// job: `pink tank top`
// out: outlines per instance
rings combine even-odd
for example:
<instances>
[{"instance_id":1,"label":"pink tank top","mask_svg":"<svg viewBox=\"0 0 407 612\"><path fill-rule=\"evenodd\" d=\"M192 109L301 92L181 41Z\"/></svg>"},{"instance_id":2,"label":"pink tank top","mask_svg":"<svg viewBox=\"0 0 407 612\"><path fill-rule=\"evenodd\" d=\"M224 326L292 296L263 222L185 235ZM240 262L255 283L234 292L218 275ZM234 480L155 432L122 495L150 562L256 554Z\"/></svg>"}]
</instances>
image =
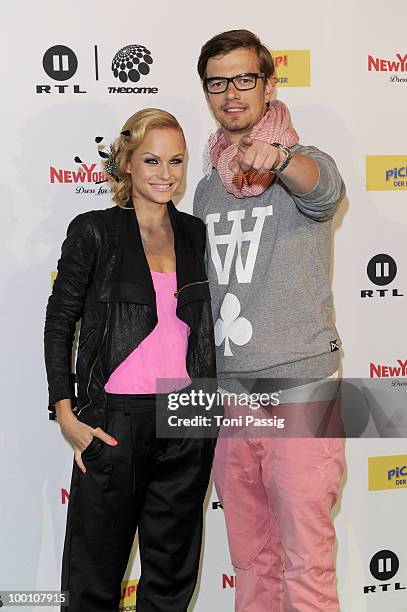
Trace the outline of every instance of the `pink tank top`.
<instances>
[{"instance_id":1,"label":"pink tank top","mask_svg":"<svg viewBox=\"0 0 407 612\"><path fill-rule=\"evenodd\" d=\"M179 319L176 314L177 299L173 296L177 289L176 272L166 273L151 271L156 297L158 323L153 330L111 374L104 388L106 392L114 394L143 394L169 392L185 387L191 382L186 369L186 359L189 331L189 326ZM157 379L183 379L168 382L163 389L164 381L160 381L157 390Z\"/></svg>"}]
</instances>

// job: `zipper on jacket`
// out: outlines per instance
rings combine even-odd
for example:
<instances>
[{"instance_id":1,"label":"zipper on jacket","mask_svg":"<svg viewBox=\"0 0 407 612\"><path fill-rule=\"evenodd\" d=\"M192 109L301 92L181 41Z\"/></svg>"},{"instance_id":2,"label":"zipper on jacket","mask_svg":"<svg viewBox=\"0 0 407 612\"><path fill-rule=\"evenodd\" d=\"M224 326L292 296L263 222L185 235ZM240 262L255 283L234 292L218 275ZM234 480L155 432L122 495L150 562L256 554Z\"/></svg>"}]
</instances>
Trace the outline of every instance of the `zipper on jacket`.
<instances>
[{"instance_id":1,"label":"zipper on jacket","mask_svg":"<svg viewBox=\"0 0 407 612\"><path fill-rule=\"evenodd\" d=\"M91 379L95 365L99 358L100 354L100 349L103 345L107 332L108 323L110 307L110 302L108 302L107 305L106 318L105 327L102 338L100 346L97 354L93 362L90 370L87 384L86 391L89 400L90 401L77 412L78 417L84 409L89 407L92 401L89 394L89 390Z\"/></svg>"},{"instance_id":2,"label":"zipper on jacket","mask_svg":"<svg viewBox=\"0 0 407 612\"><path fill-rule=\"evenodd\" d=\"M177 298L178 298L179 293L184 289L190 286L198 284L205 284L209 283L209 280L205 280L201 281L195 281L187 284L180 288L178 291L174 292L174 297Z\"/></svg>"},{"instance_id":3,"label":"zipper on jacket","mask_svg":"<svg viewBox=\"0 0 407 612\"><path fill-rule=\"evenodd\" d=\"M82 339L80 343L78 347L80 350L84 344L88 339L95 331L95 328L91 329L83 340Z\"/></svg>"}]
</instances>

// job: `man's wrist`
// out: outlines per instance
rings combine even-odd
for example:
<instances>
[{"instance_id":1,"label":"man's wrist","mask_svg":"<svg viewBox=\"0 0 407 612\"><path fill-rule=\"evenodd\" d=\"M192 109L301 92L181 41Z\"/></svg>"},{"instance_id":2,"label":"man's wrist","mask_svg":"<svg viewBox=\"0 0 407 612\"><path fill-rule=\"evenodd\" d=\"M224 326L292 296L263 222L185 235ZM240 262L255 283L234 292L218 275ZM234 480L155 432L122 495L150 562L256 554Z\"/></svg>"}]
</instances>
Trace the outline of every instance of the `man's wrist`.
<instances>
[{"instance_id":1,"label":"man's wrist","mask_svg":"<svg viewBox=\"0 0 407 612\"><path fill-rule=\"evenodd\" d=\"M292 158L293 154L290 148L280 143L272 143L272 147L273 146L279 149L279 155L277 163L270 169L277 175L284 171L288 166ZM281 158L282 155L282 160Z\"/></svg>"}]
</instances>

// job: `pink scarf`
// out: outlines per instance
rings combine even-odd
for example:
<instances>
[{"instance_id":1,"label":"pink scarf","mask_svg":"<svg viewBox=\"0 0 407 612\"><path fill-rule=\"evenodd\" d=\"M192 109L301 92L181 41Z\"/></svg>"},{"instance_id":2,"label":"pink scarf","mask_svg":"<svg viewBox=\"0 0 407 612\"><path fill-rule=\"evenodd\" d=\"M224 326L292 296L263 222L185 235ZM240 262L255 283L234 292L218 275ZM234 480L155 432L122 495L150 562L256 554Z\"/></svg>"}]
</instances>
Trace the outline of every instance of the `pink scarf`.
<instances>
[{"instance_id":1,"label":"pink scarf","mask_svg":"<svg viewBox=\"0 0 407 612\"><path fill-rule=\"evenodd\" d=\"M235 176L229 166L231 162L238 153L238 145L234 144L227 146L222 128L220 128L209 138L209 151L212 164L217 170L223 184L228 192L239 198L243 198L260 195L268 188L275 178L275 174L271 172L261 174L256 171L251 171L244 173L240 170ZM289 110L283 102L275 100L270 103L267 111L258 124L254 126L249 137L271 143L277 142L290 147L298 143L299 137L292 125Z\"/></svg>"}]
</instances>

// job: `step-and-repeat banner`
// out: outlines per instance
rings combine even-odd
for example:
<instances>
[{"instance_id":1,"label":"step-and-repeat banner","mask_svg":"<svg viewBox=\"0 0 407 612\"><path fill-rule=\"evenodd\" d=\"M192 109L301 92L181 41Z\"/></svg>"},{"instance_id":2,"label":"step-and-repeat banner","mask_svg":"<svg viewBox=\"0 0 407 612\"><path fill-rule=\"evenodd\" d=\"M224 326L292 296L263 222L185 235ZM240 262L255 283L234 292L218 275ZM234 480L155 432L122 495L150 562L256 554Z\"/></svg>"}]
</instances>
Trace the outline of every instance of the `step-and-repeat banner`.
<instances>
[{"instance_id":1,"label":"step-and-repeat banner","mask_svg":"<svg viewBox=\"0 0 407 612\"><path fill-rule=\"evenodd\" d=\"M338 327L343 341L343 375L349 377L383 378L383 384L402 386L407 380L406 306L407 302L407 156L406 115L407 85L406 6L400 3L311 0L276 4L260 0L249 6L243 0L194 2L113 2L59 3L42 1L9 3L2 10L1 60L2 64L1 162L2 230L1 251L2 333L1 512L0 590L58 590L72 454L56 423L48 420L46 382L43 361L43 324L45 307L68 222L78 213L112 205L101 167L102 156L128 116L143 107L161 107L175 114L184 128L188 145L187 180L178 206L190 212L195 185L202 175L202 153L207 137L215 126L205 102L195 67L201 45L215 33L234 28L248 28L257 33L273 52L277 70L277 97L287 103L302 144L313 144L335 157L348 191L334 222L332 281ZM407 451L405 438L347 440L347 471L340 503L336 509L338 587L343 612L407 610L407 552L405 522L407 514ZM235 579L228 552L222 508L212 487L207 497L205 535L200 580L191 610L198 612L233 610ZM136 542L123 584L122 610L134 610L139 565ZM131 67L120 60L125 46L134 52Z\"/></svg>"}]
</instances>

